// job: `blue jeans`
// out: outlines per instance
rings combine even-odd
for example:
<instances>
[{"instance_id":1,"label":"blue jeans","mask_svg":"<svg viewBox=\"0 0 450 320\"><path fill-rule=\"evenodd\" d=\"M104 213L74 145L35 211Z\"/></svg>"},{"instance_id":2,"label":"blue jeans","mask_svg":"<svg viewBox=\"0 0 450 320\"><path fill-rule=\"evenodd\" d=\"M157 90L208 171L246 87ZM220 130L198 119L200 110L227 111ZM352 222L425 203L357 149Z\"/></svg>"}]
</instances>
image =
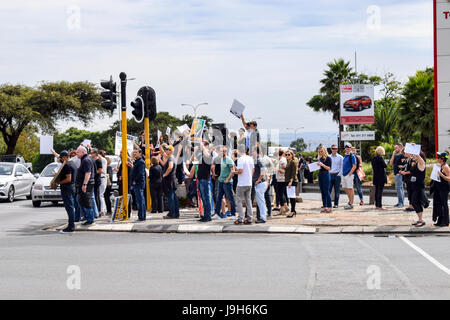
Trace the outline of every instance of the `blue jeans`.
<instances>
[{"instance_id":1,"label":"blue jeans","mask_svg":"<svg viewBox=\"0 0 450 320\"><path fill-rule=\"evenodd\" d=\"M62 198L66 211L68 215L68 228L74 230L75 228L74 219L75 221L75 191L74 187L67 187L61 186L61 194Z\"/></svg>"},{"instance_id":2,"label":"blue jeans","mask_svg":"<svg viewBox=\"0 0 450 320\"><path fill-rule=\"evenodd\" d=\"M331 196L331 192L334 187L335 194L334 201L334 205L337 206L339 205L339 201L341 184L341 176L337 175L331 175L330 173L330 179L329 184L330 184L329 188L330 198ZM332 205L328 206L331 207L331 206Z\"/></svg>"},{"instance_id":3,"label":"blue jeans","mask_svg":"<svg viewBox=\"0 0 450 320\"><path fill-rule=\"evenodd\" d=\"M176 189L172 189L174 190L170 190L168 194L168 201L169 211L168 216L175 217L173 218L178 218L179 216L179 206L178 199L176 193Z\"/></svg>"},{"instance_id":4,"label":"blue jeans","mask_svg":"<svg viewBox=\"0 0 450 320\"><path fill-rule=\"evenodd\" d=\"M231 215L235 216L236 212L236 208L233 193L233 184L230 182L227 183L219 181L218 188L218 196L217 194L215 213L219 215L220 215L222 199L224 195L230 202L231 208Z\"/></svg>"},{"instance_id":5,"label":"blue jeans","mask_svg":"<svg viewBox=\"0 0 450 320\"><path fill-rule=\"evenodd\" d=\"M398 205L400 206L404 206L404 191L403 180L403 176L399 175L395 175L394 177L395 181L395 185L397 193L398 201Z\"/></svg>"},{"instance_id":6,"label":"blue jeans","mask_svg":"<svg viewBox=\"0 0 450 320\"><path fill-rule=\"evenodd\" d=\"M210 186L210 180L208 179L199 179L199 190L202 203L204 212L204 218L206 219L210 219L211 217L211 207Z\"/></svg>"},{"instance_id":7,"label":"blue jeans","mask_svg":"<svg viewBox=\"0 0 450 320\"><path fill-rule=\"evenodd\" d=\"M138 209L138 219L141 220L146 220L146 207L144 194L144 190L142 187L138 186L133 186L133 189L135 194L137 207Z\"/></svg>"},{"instance_id":8,"label":"blue jeans","mask_svg":"<svg viewBox=\"0 0 450 320\"><path fill-rule=\"evenodd\" d=\"M319 180L319 185L321 192L322 200L324 209L325 208L332 208L330 191L331 190L330 183L332 176L328 173L320 174L320 172L318 176ZM335 188L335 194L339 194L336 190L339 190L340 188L339 186L338 189ZM340 176L339 179L340 181Z\"/></svg>"},{"instance_id":9,"label":"blue jeans","mask_svg":"<svg viewBox=\"0 0 450 320\"><path fill-rule=\"evenodd\" d=\"M265 221L266 221L266 208L265 195L264 197L267 187L267 182L261 182L256 185L255 186L255 195L257 203L259 210L259 219Z\"/></svg>"},{"instance_id":10,"label":"blue jeans","mask_svg":"<svg viewBox=\"0 0 450 320\"><path fill-rule=\"evenodd\" d=\"M74 215L74 220L75 222L79 222L81 219L81 209L78 203L78 196L76 193L74 196L74 210L75 208Z\"/></svg>"},{"instance_id":11,"label":"blue jeans","mask_svg":"<svg viewBox=\"0 0 450 320\"><path fill-rule=\"evenodd\" d=\"M98 218L99 214L97 205L96 204L95 196L94 191L93 189L92 194L93 208L92 208L94 212L94 217L97 218Z\"/></svg>"},{"instance_id":12,"label":"blue jeans","mask_svg":"<svg viewBox=\"0 0 450 320\"><path fill-rule=\"evenodd\" d=\"M362 189L361 182L357 174L354 174L354 185L358 193L358 195L360 199L360 201L363 201L363 194Z\"/></svg>"}]
</instances>

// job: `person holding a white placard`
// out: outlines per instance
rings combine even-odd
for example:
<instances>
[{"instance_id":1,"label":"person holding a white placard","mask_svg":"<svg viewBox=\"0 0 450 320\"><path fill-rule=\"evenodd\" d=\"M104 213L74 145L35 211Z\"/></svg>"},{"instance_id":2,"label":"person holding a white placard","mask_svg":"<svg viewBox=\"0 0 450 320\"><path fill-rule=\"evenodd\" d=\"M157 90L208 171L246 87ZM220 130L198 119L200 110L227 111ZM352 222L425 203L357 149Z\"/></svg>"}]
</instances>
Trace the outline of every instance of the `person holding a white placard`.
<instances>
[{"instance_id":1,"label":"person holding a white placard","mask_svg":"<svg viewBox=\"0 0 450 320\"><path fill-rule=\"evenodd\" d=\"M433 221L435 221L434 225L440 227L444 227L449 226L449 215L448 198L449 192L450 172L450 168L447 163L449 156L449 154L445 152L437 152L437 165L441 168L438 172L439 178L440 181L433 181L434 190L433 195Z\"/></svg>"},{"instance_id":2,"label":"person holding a white placard","mask_svg":"<svg viewBox=\"0 0 450 320\"><path fill-rule=\"evenodd\" d=\"M292 151L290 150L285 153L287 161L287 165L285 171L285 181L287 184L287 191L291 206L291 211L286 216L289 218L296 216L296 212L295 208L296 204L295 189L297 185L297 162ZM289 190L290 188L294 188L293 197L292 196L292 191L291 193L291 197L289 197Z\"/></svg>"},{"instance_id":3,"label":"person holding a white placard","mask_svg":"<svg viewBox=\"0 0 450 320\"><path fill-rule=\"evenodd\" d=\"M410 170L411 176L411 186L412 192L411 199L413 207L418 216L418 221L412 224L417 227L421 227L426 224L423 218L423 213L424 207L427 208L429 204L429 202L425 194L425 178L426 160L425 155L422 151L419 155L413 155L413 159Z\"/></svg>"},{"instance_id":4,"label":"person holding a white placard","mask_svg":"<svg viewBox=\"0 0 450 320\"><path fill-rule=\"evenodd\" d=\"M331 178L330 176L330 172L332 165L332 160L324 146L321 146L318 151L318 156L319 160L317 163L320 167L318 177L321 194L322 199L323 207L321 211L323 213L331 213L332 209L330 190L330 182Z\"/></svg>"}]
</instances>

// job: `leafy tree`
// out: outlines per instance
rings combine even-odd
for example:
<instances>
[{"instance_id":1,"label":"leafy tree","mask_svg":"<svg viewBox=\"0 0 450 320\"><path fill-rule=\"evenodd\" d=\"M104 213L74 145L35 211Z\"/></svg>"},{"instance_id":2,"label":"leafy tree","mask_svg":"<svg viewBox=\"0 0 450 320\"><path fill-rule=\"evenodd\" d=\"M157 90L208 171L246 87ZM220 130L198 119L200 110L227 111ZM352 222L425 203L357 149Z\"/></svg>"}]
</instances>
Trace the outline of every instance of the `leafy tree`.
<instances>
[{"instance_id":1,"label":"leafy tree","mask_svg":"<svg viewBox=\"0 0 450 320\"><path fill-rule=\"evenodd\" d=\"M296 152L302 152L306 150L307 146L307 144L305 143L303 138L298 138L290 143L290 147L296 149Z\"/></svg>"},{"instance_id":2,"label":"leafy tree","mask_svg":"<svg viewBox=\"0 0 450 320\"><path fill-rule=\"evenodd\" d=\"M52 132L56 131L55 127L58 122L62 120L69 121L80 121L86 125L91 123L97 113L102 110L100 105L101 99L98 89L94 84L86 82L76 82L72 83L61 81L63 82L43 82L39 86L34 88L26 86L6 84L0 85L0 131L7 146L6 154L13 154L21 133L28 127L32 127L40 129L44 132Z\"/></svg>"},{"instance_id":3,"label":"leafy tree","mask_svg":"<svg viewBox=\"0 0 450 320\"><path fill-rule=\"evenodd\" d=\"M412 137L417 131L421 136L421 140L422 150L428 154L433 153L434 145L433 146L434 136L434 71L432 67L425 70L421 70L417 71L415 76L411 76L405 85L402 92L402 97L400 101L399 120L399 127L402 138L406 141Z\"/></svg>"}]
</instances>

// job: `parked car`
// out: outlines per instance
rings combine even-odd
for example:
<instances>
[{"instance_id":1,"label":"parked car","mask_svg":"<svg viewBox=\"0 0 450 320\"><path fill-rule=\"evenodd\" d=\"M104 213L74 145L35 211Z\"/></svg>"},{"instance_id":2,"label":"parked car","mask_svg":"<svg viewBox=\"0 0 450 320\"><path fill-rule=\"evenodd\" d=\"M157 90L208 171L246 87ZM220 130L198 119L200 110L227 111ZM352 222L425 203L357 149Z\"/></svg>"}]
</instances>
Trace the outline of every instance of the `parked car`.
<instances>
[{"instance_id":1,"label":"parked car","mask_svg":"<svg viewBox=\"0 0 450 320\"><path fill-rule=\"evenodd\" d=\"M55 162L47 165L39 176L34 185L31 194L33 207L40 207L42 202L51 202L56 206L62 199L60 187L59 184L56 190L50 189L50 183L60 166L61 165Z\"/></svg>"},{"instance_id":2,"label":"parked car","mask_svg":"<svg viewBox=\"0 0 450 320\"><path fill-rule=\"evenodd\" d=\"M344 109L349 110L358 111L362 111L363 109L370 108L372 105L372 100L367 96L357 96L353 98L344 102Z\"/></svg>"},{"instance_id":3,"label":"parked car","mask_svg":"<svg viewBox=\"0 0 450 320\"><path fill-rule=\"evenodd\" d=\"M25 162L24 158L22 156L18 155L4 155L0 157L0 162L1 162L19 163L25 166L29 171L32 171L32 164L30 163Z\"/></svg>"},{"instance_id":4,"label":"parked car","mask_svg":"<svg viewBox=\"0 0 450 320\"><path fill-rule=\"evenodd\" d=\"M10 202L13 202L15 198L21 196L26 196L28 200L32 198L31 197L32 187L36 179L32 173L22 164L18 163L4 162L0 162L0 199L5 199Z\"/></svg>"}]
</instances>

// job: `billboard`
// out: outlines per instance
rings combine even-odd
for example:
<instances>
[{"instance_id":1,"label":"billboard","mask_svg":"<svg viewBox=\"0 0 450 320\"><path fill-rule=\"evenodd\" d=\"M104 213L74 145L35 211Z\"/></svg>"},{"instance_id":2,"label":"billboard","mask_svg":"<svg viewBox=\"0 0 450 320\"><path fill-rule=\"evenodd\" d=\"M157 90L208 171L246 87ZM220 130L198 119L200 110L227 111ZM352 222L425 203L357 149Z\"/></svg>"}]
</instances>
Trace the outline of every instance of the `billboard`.
<instances>
[{"instance_id":1,"label":"billboard","mask_svg":"<svg viewBox=\"0 0 450 320\"><path fill-rule=\"evenodd\" d=\"M374 124L374 85L354 84L348 85L340 85L340 116L341 124L347 125L350 124Z\"/></svg>"},{"instance_id":2,"label":"billboard","mask_svg":"<svg viewBox=\"0 0 450 320\"><path fill-rule=\"evenodd\" d=\"M447 0L434 0L435 17L434 21L435 33L435 62L434 60L435 68L435 127L436 149L441 151L450 147L450 97L450 2Z\"/></svg>"}]
</instances>

